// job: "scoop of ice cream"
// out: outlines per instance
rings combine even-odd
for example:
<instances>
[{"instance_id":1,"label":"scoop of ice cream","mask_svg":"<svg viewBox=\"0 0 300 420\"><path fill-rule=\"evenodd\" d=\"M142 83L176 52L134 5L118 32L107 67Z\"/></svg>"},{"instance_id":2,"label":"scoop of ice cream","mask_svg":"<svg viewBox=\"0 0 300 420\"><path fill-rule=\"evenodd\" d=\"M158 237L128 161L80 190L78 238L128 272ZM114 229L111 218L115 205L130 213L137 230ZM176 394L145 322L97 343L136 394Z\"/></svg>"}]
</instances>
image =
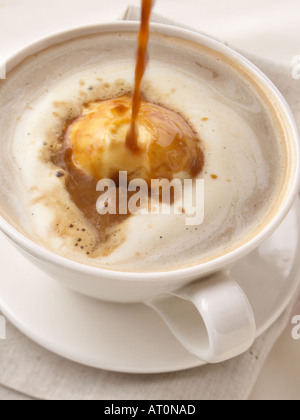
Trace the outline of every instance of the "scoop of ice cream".
<instances>
[{"instance_id":1,"label":"scoop of ice cream","mask_svg":"<svg viewBox=\"0 0 300 420\"><path fill-rule=\"evenodd\" d=\"M129 180L140 178L149 182L154 179L192 178L200 172L203 166L203 154L199 145L199 140L191 127L182 116L164 107L144 101L142 102L137 121L138 127L138 152L134 153L126 145L126 138L130 127L132 104L130 97L120 97L115 99L89 103L84 109L82 113L69 127L66 136L67 147L72 149L72 161L75 166L97 180L106 178L117 179L120 171L127 171Z\"/></svg>"}]
</instances>

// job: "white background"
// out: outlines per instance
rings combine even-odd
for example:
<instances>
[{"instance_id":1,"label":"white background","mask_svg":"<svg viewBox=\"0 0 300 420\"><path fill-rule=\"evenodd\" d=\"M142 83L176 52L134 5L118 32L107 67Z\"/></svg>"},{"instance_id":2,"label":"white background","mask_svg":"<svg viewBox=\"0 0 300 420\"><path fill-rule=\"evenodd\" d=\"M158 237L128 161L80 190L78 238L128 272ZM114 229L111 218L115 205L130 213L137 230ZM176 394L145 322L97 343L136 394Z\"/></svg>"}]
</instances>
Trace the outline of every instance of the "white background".
<instances>
[{"instance_id":1,"label":"white background","mask_svg":"<svg viewBox=\"0 0 300 420\"><path fill-rule=\"evenodd\" d=\"M155 8L157 12L223 39L240 48L287 64L291 62L291 57L300 53L300 0L157 0ZM60 29L80 24L112 21L122 17L129 4L139 5L141 0L0 0L0 55L6 55L13 50L38 37Z\"/></svg>"},{"instance_id":2,"label":"white background","mask_svg":"<svg viewBox=\"0 0 300 420\"><path fill-rule=\"evenodd\" d=\"M227 41L232 45L249 52L272 59L290 66L293 55L300 55L300 0L157 0L155 11L173 19ZM139 5L141 0L0 0L0 55L5 56L37 38L52 32L74 26L89 23L107 22L122 18L129 4ZM291 339L291 332L292 326L288 326L286 332L277 345L264 368L263 373L253 393L253 398L289 398L300 399L300 341L296 342Z\"/></svg>"}]
</instances>

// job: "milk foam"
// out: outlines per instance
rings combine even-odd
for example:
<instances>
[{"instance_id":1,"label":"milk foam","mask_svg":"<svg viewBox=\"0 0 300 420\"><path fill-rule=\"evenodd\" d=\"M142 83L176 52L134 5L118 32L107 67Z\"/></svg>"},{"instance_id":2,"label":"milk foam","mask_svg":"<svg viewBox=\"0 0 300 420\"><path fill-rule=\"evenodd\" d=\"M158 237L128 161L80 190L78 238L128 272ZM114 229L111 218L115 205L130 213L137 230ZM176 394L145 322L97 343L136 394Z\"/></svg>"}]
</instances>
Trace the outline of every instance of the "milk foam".
<instances>
[{"instance_id":1,"label":"milk foam","mask_svg":"<svg viewBox=\"0 0 300 420\"><path fill-rule=\"evenodd\" d=\"M57 168L47 161L47 150L55 148L66 118L78 116L83 103L89 100L108 98L132 90L136 35L123 33L90 36L61 44L31 57L8 75L8 80L0 84L0 122L3 140L1 147L1 213L28 236L55 252L81 262L110 269L138 272L167 271L198 264L229 252L252 237L266 222L278 200L284 183L285 152L284 139L275 116L265 104L266 99L258 87L249 85L249 80L236 68L218 56L192 44L153 34L150 49L151 59L143 87L143 92L147 99L181 113L198 134L205 157L205 167L199 177L205 180L205 218L202 226L186 227L185 216L140 215L131 217L121 224L108 243L99 248L96 258L89 258L81 247L74 248L74 240L79 234L81 240L92 247L95 240L93 229L70 200L65 188L64 179L56 176ZM212 179L211 174L217 175L217 179ZM69 229L72 224L76 229Z\"/></svg>"}]
</instances>

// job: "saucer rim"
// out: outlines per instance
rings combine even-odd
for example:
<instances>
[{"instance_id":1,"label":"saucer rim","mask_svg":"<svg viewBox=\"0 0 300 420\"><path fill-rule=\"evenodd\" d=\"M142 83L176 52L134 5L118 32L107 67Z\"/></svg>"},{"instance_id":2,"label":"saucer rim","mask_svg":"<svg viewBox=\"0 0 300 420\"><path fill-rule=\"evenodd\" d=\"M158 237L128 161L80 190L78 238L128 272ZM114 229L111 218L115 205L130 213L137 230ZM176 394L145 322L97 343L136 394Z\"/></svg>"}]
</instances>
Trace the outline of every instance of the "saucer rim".
<instances>
[{"instance_id":1,"label":"saucer rim","mask_svg":"<svg viewBox=\"0 0 300 420\"><path fill-rule=\"evenodd\" d=\"M181 364L177 362L175 366L161 367L142 367L126 366L122 363L118 364L114 363L113 365L104 361L95 362L90 360L88 356L82 355L79 358L71 349L67 349L49 340L45 337L42 337L31 328L26 325L25 321L19 318L15 312L9 308L9 303L5 302L0 295L0 309L2 313L17 329L34 342L51 352L70 361L93 368L119 373L136 374L150 374L169 373L192 369L206 365L206 363L195 359L195 362L192 362L192 355L190 361L185 361ZM274 324L286 309L292 300L300 286L300 263L289 277L291 285L288 289L288 293L274 312L262 325L258 327L256 335L256 340ZM300 200L297 200L294 206L297 217L298 230L300 233ZM92 299L82 295L81 298ZM99 301L99 305L105 302ZM77 292L75 296L80 296ZM21 253L19 258L22 258ZM50 279L54 282L56 280ZM62 284L60 287L64 287ZM107 301L105 304L109 304Z\"/></svg>"}]
</instances>

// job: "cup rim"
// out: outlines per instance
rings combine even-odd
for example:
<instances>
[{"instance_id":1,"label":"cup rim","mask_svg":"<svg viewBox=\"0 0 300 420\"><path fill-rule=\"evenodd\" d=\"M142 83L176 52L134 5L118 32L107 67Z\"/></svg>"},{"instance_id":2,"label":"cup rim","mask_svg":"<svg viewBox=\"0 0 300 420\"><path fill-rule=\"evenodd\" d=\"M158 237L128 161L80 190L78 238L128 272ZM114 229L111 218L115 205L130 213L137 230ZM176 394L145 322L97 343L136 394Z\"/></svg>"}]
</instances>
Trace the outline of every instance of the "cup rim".
<instances>
[{"instance_id":1,"label":"cup rim","mask_svg":"<svg viewBox=\"0 0 300 420\"><path fill-rule=\"evenodd\" d=\"M5 234L16 244L32 256L73 271L96 277L115 278L136 282L143 280L159 281L170 278L174 280L184 278L192 278L210 274L230 265L256 248L277 229L288 213L296 199L300 186L300 168L299 161L300 153L298 129L290 107L278 89L268 77L250 61L228 46L206 35L183 28L165 24L151 23L151 30L162 33L163 35L172 36L197 43L208 47L238 62L261 82L262 86L267 87L272 93L277 103L283 112L291 131L290 139L294 142L296 168L290 179L289 192L284 196L282 204L276 213L261 231L248 241L235 249L219 257L193 266L170 271L140 272L129 272L106 269L80 263L57 254L45 248L28 238L7 222L5 218L0 215L0 230ZM115 22L76 26L44 36L26 45L9 56L6 61L7 70L10 71L27 57L50 46L82 36L100 33L137 31L140 23L136 21L119 21Z\"/></svg>"}]
</instances>

